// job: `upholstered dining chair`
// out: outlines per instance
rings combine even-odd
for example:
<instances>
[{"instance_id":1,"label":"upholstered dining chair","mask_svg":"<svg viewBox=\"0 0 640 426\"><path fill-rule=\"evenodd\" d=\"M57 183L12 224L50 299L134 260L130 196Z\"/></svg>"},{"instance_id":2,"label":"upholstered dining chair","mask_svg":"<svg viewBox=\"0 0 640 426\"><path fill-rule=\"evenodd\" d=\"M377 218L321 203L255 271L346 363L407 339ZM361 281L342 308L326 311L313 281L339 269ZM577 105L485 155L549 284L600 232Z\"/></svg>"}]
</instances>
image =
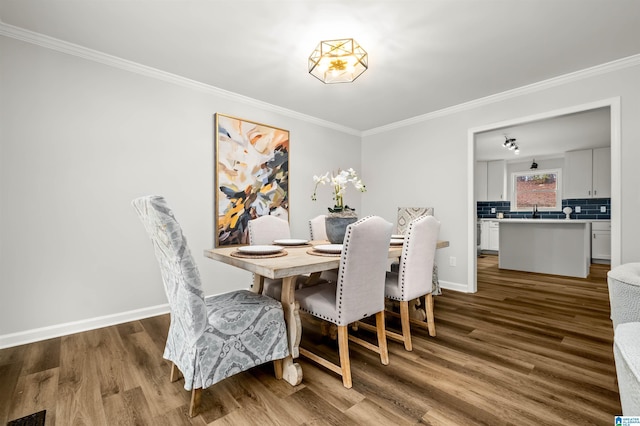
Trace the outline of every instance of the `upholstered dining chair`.
<instances>
[{"instance_id":1,"label":"upholstered dining chair","mask_svg":"<svg viewBox=\"0 0 640 426\"><path fill-rule=\"evenodd\" d=\"M328 282L296 291L296 300L300 306L300 310L321 319L337 325L340 366L335 364L301 347L300 354L342 376L343 384L347 389L352 387L351 369L348 344L349 340L372 350L380 355L381 363L386 366L389 362L385 330L384 307L384 287L390 238L393 225L379 216L367 216L348 226L341 255L337 282ZM348 325L372 315L376 315L376 325L378 342L377 346L348 334Z\"/></svg>"},{"instance_id":2,"label":"upholstered dining chair","mask_svg":"<svg viewBox=\"0 0 640 426\"><path fill-rule=\"evenodd\" d=\"M416 218L427 215L434 215L434 207L397 207L397 234L405 234L410 222ZM434 260L432 277L434 288L432 294L437 295L441 294L438 275L438 267L436 262ZM398 271L399 264L396 261L391 267L391 271Z\"/></svg>"},{"instance_id":3,"label":"upholstered dining chair","mask_svg":"<svg viewBox=\"0 0 640 426\"><path fill-rule=\"evenodd\" d=\"M326 222L325 224L326 215L319 215L309 220L309 224L310 238L312 240L328 240L326 232Z\"/></svg>"},{"instance_id":4,"label":"upholstered dining chair","mask_svg":"<svg viewBox=\"0 0 640 426\"><path fill-rule=\"evenodd\" d=\"M312 240L319 241L328 240L328 237L326 233L326 215L319 215L309 220L309 224L310 238ZM320 275L320 280L325 281L329 281L336 282L338 275L338 269L323 271Z\"/></svg>"},{"instance_id":5,"label":"upholstered dining chair","mask_svg":"<svg viewBox=\"0 0 640 426\"><path fill-rule=\"evenodd\" d=\"M248 223L249 245L269 245L274 243L274 240L291 238L290 228L288 221L275 216L265 215L249 221ZM260 277L261 281L262 293L280 301L282 286L282 279L272 279L264 277ZM296 287L300 287L306 284L310 285L315 283L320 282L320 273L315 276L301 275L296 282Z\"/></svg>"},{"instance_id":6,"label":"upholstered dining chair","mask_svg":"<svg viewBox=\"0 0 640 426\"><path fill-rule=\"evenodd\" d=\"M273 241L279 239L287 239L292 238L288 221L272 215L265 215L248 221L248 227L249 241L250 245L268 245L273 244Z\"/></svg>"},{"instance_id":7,"label":"upholstered dining chair","mask_svg":"<svg viewBox=\"0 0 640 426\"><path fill-rule=\"evenodd\" d=\"M424 321L410 321L409 303L413 299L425 296L428 331L431 336L436 336L433 308L433 299L432 295L433 287L432 274L440 223L434 216L423 216L414 219L409 223L405 233L405 239L399 263L399 270L386 273L385 296L392 300L398 301L400 306L400 312L402 335L391 331L387 329L387 337L403 342L406 350L411 352L412 346L410 327L410 322L423 325Z\"/></svg>"},{"instance_id":8,"label":"upholstered dining chair","mask_svg":"<svg viewBox=\"0 0 640 426\"><path fill-rule=\"evenodd\" d=\"M181 228L163 197L159 196L148 196L135 199L132 203L152 241L170 307L170 325L163 357L171 362L171 382L178 380L180 372L184 378L184 389L192 391L189 413L193 418L198 412L202 389L207 388L228 377L263 363L273 361L276 377L282 379L282 361L289 353L287 336L282 305L272 298L245 290L239 290L208 297L204 296L199 273L191 254Z\"/></svg>"}]
</instances>

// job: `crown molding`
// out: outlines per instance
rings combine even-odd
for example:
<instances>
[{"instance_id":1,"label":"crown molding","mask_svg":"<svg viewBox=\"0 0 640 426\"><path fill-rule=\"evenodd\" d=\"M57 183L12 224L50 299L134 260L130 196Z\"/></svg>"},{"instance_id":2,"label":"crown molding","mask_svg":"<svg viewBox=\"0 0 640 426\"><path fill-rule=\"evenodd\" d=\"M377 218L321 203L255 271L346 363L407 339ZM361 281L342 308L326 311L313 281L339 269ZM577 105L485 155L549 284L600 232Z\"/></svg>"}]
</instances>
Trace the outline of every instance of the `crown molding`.
<instances>
[{"instance_id":1,"label":"crown molding","mask_svg":"<svg viewBox=\"0 0 640 426\"><path fill-rule=\"evenodd\" d=\"M640 65L640 54L627 57L510 90L396 122L383 126L361 131L258 100L177 75L68 42L8 24L0 21L0 34L12 38L71 55L167 82L241 103L351 135L359 137L374 135L487 105L591 77L626 68Z\"/></svg>"},{"instance_id":2,"label":"crown molding","mask_svg":"<svg viewBox=\"0 0 640 426\"><path fill-rule=\"evenodd\" d=\"M229 100L241 103L296 119L358 137L363 136L361 131L324 120L252 98L228 91L184 77L88 48L8 24L0 21L0 35L5 36L53 50L131 72L216 96Z\"/></svg>"},{"instance_id":3,"label":"crown molding","mask_svg":"<svg viewBox=\"0 0 640 426\"><path fill-rule=\"evenodd\" d=\"M386 132L392 130L413 125L422 122L476 108L554 87L565 84L574 82L594 76L600 75L626 68L640 65L640 54L602 64L535 83L492 95L439 110L429 113L368 130L362 132L362 137Z\"/></svg>"}]
</instances>

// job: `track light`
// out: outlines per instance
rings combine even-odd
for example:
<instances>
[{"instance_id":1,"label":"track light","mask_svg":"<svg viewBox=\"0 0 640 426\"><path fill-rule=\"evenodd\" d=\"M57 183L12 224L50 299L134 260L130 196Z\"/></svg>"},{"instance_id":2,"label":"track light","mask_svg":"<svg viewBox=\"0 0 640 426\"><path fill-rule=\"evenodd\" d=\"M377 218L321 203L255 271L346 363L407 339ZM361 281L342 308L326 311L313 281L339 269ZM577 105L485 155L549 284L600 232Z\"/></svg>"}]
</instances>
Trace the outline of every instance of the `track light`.
<instances>
[{"instance_id":1,"label":"track light","mask_svg":"<svg viewBox=\"0 0 640 426\"><path fill-rule=\"evenodd\" d=\"M516 139L514 138L509 138L505 135L505 140L503 143L503 147L504 147L515 152L513 153L517 155L520 153L518 145L516 143Z\"/></svg>"},{"instance_id":2,"label":"track light","mask_svg":"<svg viewBox=\"0 0 640 426\"><path fill-rule=\"evenodd\" d=\"M530 167L531 170L537 169L538 168L538 164L534 161L536 160L534 158L533 161Z\"/></svg>"}]
</instances>

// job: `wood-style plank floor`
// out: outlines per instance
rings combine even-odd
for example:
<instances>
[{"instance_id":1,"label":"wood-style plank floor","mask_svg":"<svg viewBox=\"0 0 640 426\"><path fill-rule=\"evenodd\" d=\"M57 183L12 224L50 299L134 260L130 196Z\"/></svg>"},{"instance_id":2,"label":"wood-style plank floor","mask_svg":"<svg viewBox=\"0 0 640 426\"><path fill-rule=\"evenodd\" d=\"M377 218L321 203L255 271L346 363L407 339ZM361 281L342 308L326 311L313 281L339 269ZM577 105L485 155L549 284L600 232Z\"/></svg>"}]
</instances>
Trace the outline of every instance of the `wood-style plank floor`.
<instances>
[{"instance_id":1,"label":"wood-style plank floor","mask_svg":"<svg viewBox=\"0 0 640 426\"><path fill-rule=\"evenodd\" d=\"M46 408L47 425L343 425L355 424L372 425L612 425L614 415L621 413L612 352L612 335L606 279L607 266L594 264L589 280L498 270L496 256L478 258L478 293L468 294L445 290L435 298L436 338L429 337L426 330L414 328L414 352L406 352L401 344L389 340L390 366L381 366L378 355L357 345L350 345L354 388L345 390L338 376L304 359L299 360L304 372L303 382L295 387L274 378L271 363L225 380L202 392L202 414L190 420L186 414L190 395L179 382L169 383L169 364L161 358L169 320L166 315L11 348L0 350L0 424ZM303 345L337 358L336 342L320 337L317 322L304 320ZM395 319L388 318L388 328L399 326ZM361 329L360 336L373 339L371 334Z\"/></svg>"}]
</instances>

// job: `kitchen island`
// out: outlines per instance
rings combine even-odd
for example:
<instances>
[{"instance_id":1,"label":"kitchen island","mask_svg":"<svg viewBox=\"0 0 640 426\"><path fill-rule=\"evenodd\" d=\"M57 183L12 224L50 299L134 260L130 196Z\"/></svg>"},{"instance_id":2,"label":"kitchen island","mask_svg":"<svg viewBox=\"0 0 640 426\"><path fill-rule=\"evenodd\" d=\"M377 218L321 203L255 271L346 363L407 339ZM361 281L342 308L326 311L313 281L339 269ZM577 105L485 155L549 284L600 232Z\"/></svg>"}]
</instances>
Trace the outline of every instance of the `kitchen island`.
<instances>
[{"instance_id":1,"label":"kitchen island","mask_svg":"<svg viewBox=\"0 0 640 426\"><path fill-rule=\"evenodd\" d=\"M591 241L591 220L539 219L499 219L499 268L504 269L586 278L589 274L591 259L590 245Z\"/></svg>"}]
</instances>

